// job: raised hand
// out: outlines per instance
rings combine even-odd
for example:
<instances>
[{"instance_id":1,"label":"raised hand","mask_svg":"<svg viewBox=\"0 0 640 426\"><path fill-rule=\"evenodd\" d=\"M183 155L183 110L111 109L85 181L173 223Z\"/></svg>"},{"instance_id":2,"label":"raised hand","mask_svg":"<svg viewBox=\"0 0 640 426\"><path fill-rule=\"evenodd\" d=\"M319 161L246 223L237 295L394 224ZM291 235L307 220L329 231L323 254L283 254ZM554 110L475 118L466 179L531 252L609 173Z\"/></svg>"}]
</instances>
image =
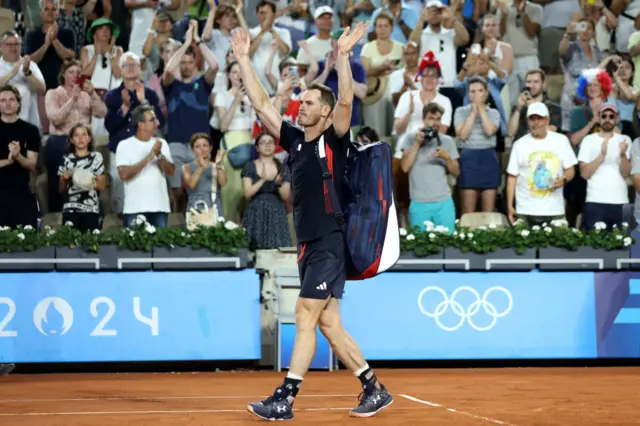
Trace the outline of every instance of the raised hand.
<instances>
[{"instance_id":1,"label":"raised hand","mask_svg":"<svg viewBox=\"0 0 640 426\"><path fill-rule=\"evenodd\" d=\"M338 41L338 49L341 54L349 54L354 46L358 43L367 32L367 22L360 22L352 32L347 26Z\"/></svg>"},{"instance_id":2,"label":"raised hand","mask_svg":"<svg viewBox=\"0 0 640 426\"><path fill-rule=\"evenodd\" d=\"M241 58L248 57L250 46L251 41L249 36L245 30L241 28L237 28L232 31L232 37L230 41L234 56L238 60Z\"/></svg>"}]
</instances>

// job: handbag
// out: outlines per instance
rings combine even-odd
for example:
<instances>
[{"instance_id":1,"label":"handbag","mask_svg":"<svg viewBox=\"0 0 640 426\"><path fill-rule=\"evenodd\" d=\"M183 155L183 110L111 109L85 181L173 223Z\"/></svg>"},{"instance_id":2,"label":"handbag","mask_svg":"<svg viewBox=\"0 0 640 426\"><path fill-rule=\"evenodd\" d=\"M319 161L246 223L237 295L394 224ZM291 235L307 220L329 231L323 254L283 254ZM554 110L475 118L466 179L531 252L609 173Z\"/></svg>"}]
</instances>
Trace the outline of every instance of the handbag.
<instances>
[{"instance_id":1,"label":"handbag","mask_svg":"<svg viewBox=\"0 0 640 426\"><path fill-rule=\"evenodd\" d=\"M186 213L186 224L188 230L192 231L201 226L215 226L218 222L219 214L216 202L217 198L217 176L216 172L217 168L217 164L214 163L211 165L212 169L211 196L212 202L212 208L210 209L204 200L197 200L194 204Z\"/></svg>"},{"instance_id":2,"label":"handbag","mask_svg":"<svg viewBox=\"0 0 640 426\"><path fill-rule=\"evenodd\" d=\"M224 135L221 141L223 148L226 152L230 165L235 169L242 169L245 165L251 161L252 157L252 151L253 145L250 143L245 143L228 150L226 142Z\"/></svg>"}]
</instances>

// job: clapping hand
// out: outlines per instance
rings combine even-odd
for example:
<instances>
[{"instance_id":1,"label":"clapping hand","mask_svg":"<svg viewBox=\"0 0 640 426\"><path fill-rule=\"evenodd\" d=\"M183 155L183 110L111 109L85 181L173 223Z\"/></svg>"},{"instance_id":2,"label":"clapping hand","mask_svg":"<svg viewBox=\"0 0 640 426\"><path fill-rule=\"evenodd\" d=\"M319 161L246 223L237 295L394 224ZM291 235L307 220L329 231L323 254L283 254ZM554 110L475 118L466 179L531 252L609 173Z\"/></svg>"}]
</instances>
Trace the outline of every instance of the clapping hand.
<instances>
[{"instance_id":1,"label":"clapping hand","mask_svg":"<svg viewBox=\"0 0 640 426\"><path fill-rule=\"evenodd\" d=\"M12 141L9 145L9 158L16 160L20 154L20 142L16 141Z\"/></svg>"},{"instance_id":2,"label":"clapping hand","mask_svg":"<svg viewBox=\"0 0 640 426\"><path fill-rule=\"evenodd\" d=\"M352 48L358 43L367 32L368 26L367 22L360 22L352 31L350 27L346 27L344 31L340 37L338 41L338 50L340 54L347 55L351 52Z\"/></svg>"}]
</instances>

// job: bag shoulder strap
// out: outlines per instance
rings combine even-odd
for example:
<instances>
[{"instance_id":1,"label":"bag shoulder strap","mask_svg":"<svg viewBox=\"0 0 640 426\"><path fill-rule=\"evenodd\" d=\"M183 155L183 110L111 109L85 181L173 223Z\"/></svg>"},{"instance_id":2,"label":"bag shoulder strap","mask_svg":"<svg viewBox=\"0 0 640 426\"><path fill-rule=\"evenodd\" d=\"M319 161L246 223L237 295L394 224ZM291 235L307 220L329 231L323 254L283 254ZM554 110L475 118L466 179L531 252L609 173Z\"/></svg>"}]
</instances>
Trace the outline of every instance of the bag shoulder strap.
<instances>
[{"instance_id":1,"label":"bag shoulder strap","mask_svg":"<svg viewBox=\"0 0 640 426\"><path fill-rule=\"evenodd\" d=\"M333 176L332 172L329 168L326 156L326 151L324 135L322 135L318 143L318 148L317 152L322 174L324 192L326 198L327 194L330 202L329 211L328 212L333 214L339 226L342 226L345 222L345 220L333 181Z\"/></svg>"}]
</instances>

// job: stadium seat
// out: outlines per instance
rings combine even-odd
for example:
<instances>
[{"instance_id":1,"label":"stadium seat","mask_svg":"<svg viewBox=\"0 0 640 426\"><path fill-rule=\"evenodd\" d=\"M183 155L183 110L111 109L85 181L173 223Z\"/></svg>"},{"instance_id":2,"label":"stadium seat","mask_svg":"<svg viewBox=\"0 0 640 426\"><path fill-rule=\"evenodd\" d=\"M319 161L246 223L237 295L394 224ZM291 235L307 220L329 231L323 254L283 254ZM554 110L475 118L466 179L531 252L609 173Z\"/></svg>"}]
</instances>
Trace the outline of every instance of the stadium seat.
<instances>
[{"instance_id":1,"label":"stadium seat","mask_svg":"<svg viewBox=\"0 0 640 426\"><path fill-rule=\"evenodd\" d=\"M57 229L61 228L63 224L62 221L62 213L58 212L54 213L47 213L42 217L41 224L41 228L48 226L53 229Z\"/></svg>"},{"instance_id":2,"label":"stadium seat","mask_svg":"<svg viewBox=\"0 0 640 426\"><path fill-rule=\"evenodd\" d=\"M168 222L167 226L170 227L186 227L186 221L185 214L183 213L170 213L168 218Z\"/></svg>"},{"instance_id":3,"label":"stadium seat","mask_svg":"<svg viewBox=\"0 0 640 426\"><path fill-rule=\"evenodd\" d=\"M8 31L14 30L15 22L14 14L12 10L7 8L0 8L0 34L3 34Z\"/></svg>"},{"instance_id":4,"label":"stadium seat","mask_svg":"<svg viewBox=\"0 0 640 426\"><path fill-rule=\"evenodd\" d=\"M104 218L102 226L102 231L112 228L120 228L124 225L123 224L122 220L118 214L107 214Z\"/></svg>"},{"instance_id":5,"label":"stadium seat","mask_svg":"<svg viewBox=\"0 0 640 426\"><path fill-rule=\"evenodd\" d=\"M510 227L509 222L506 216L497 212L487 213L489 212L475 212L464 214L460 219L459 226L474 229L483 226L495 225L500 228Z\"/></svg>"}]
</instances>

